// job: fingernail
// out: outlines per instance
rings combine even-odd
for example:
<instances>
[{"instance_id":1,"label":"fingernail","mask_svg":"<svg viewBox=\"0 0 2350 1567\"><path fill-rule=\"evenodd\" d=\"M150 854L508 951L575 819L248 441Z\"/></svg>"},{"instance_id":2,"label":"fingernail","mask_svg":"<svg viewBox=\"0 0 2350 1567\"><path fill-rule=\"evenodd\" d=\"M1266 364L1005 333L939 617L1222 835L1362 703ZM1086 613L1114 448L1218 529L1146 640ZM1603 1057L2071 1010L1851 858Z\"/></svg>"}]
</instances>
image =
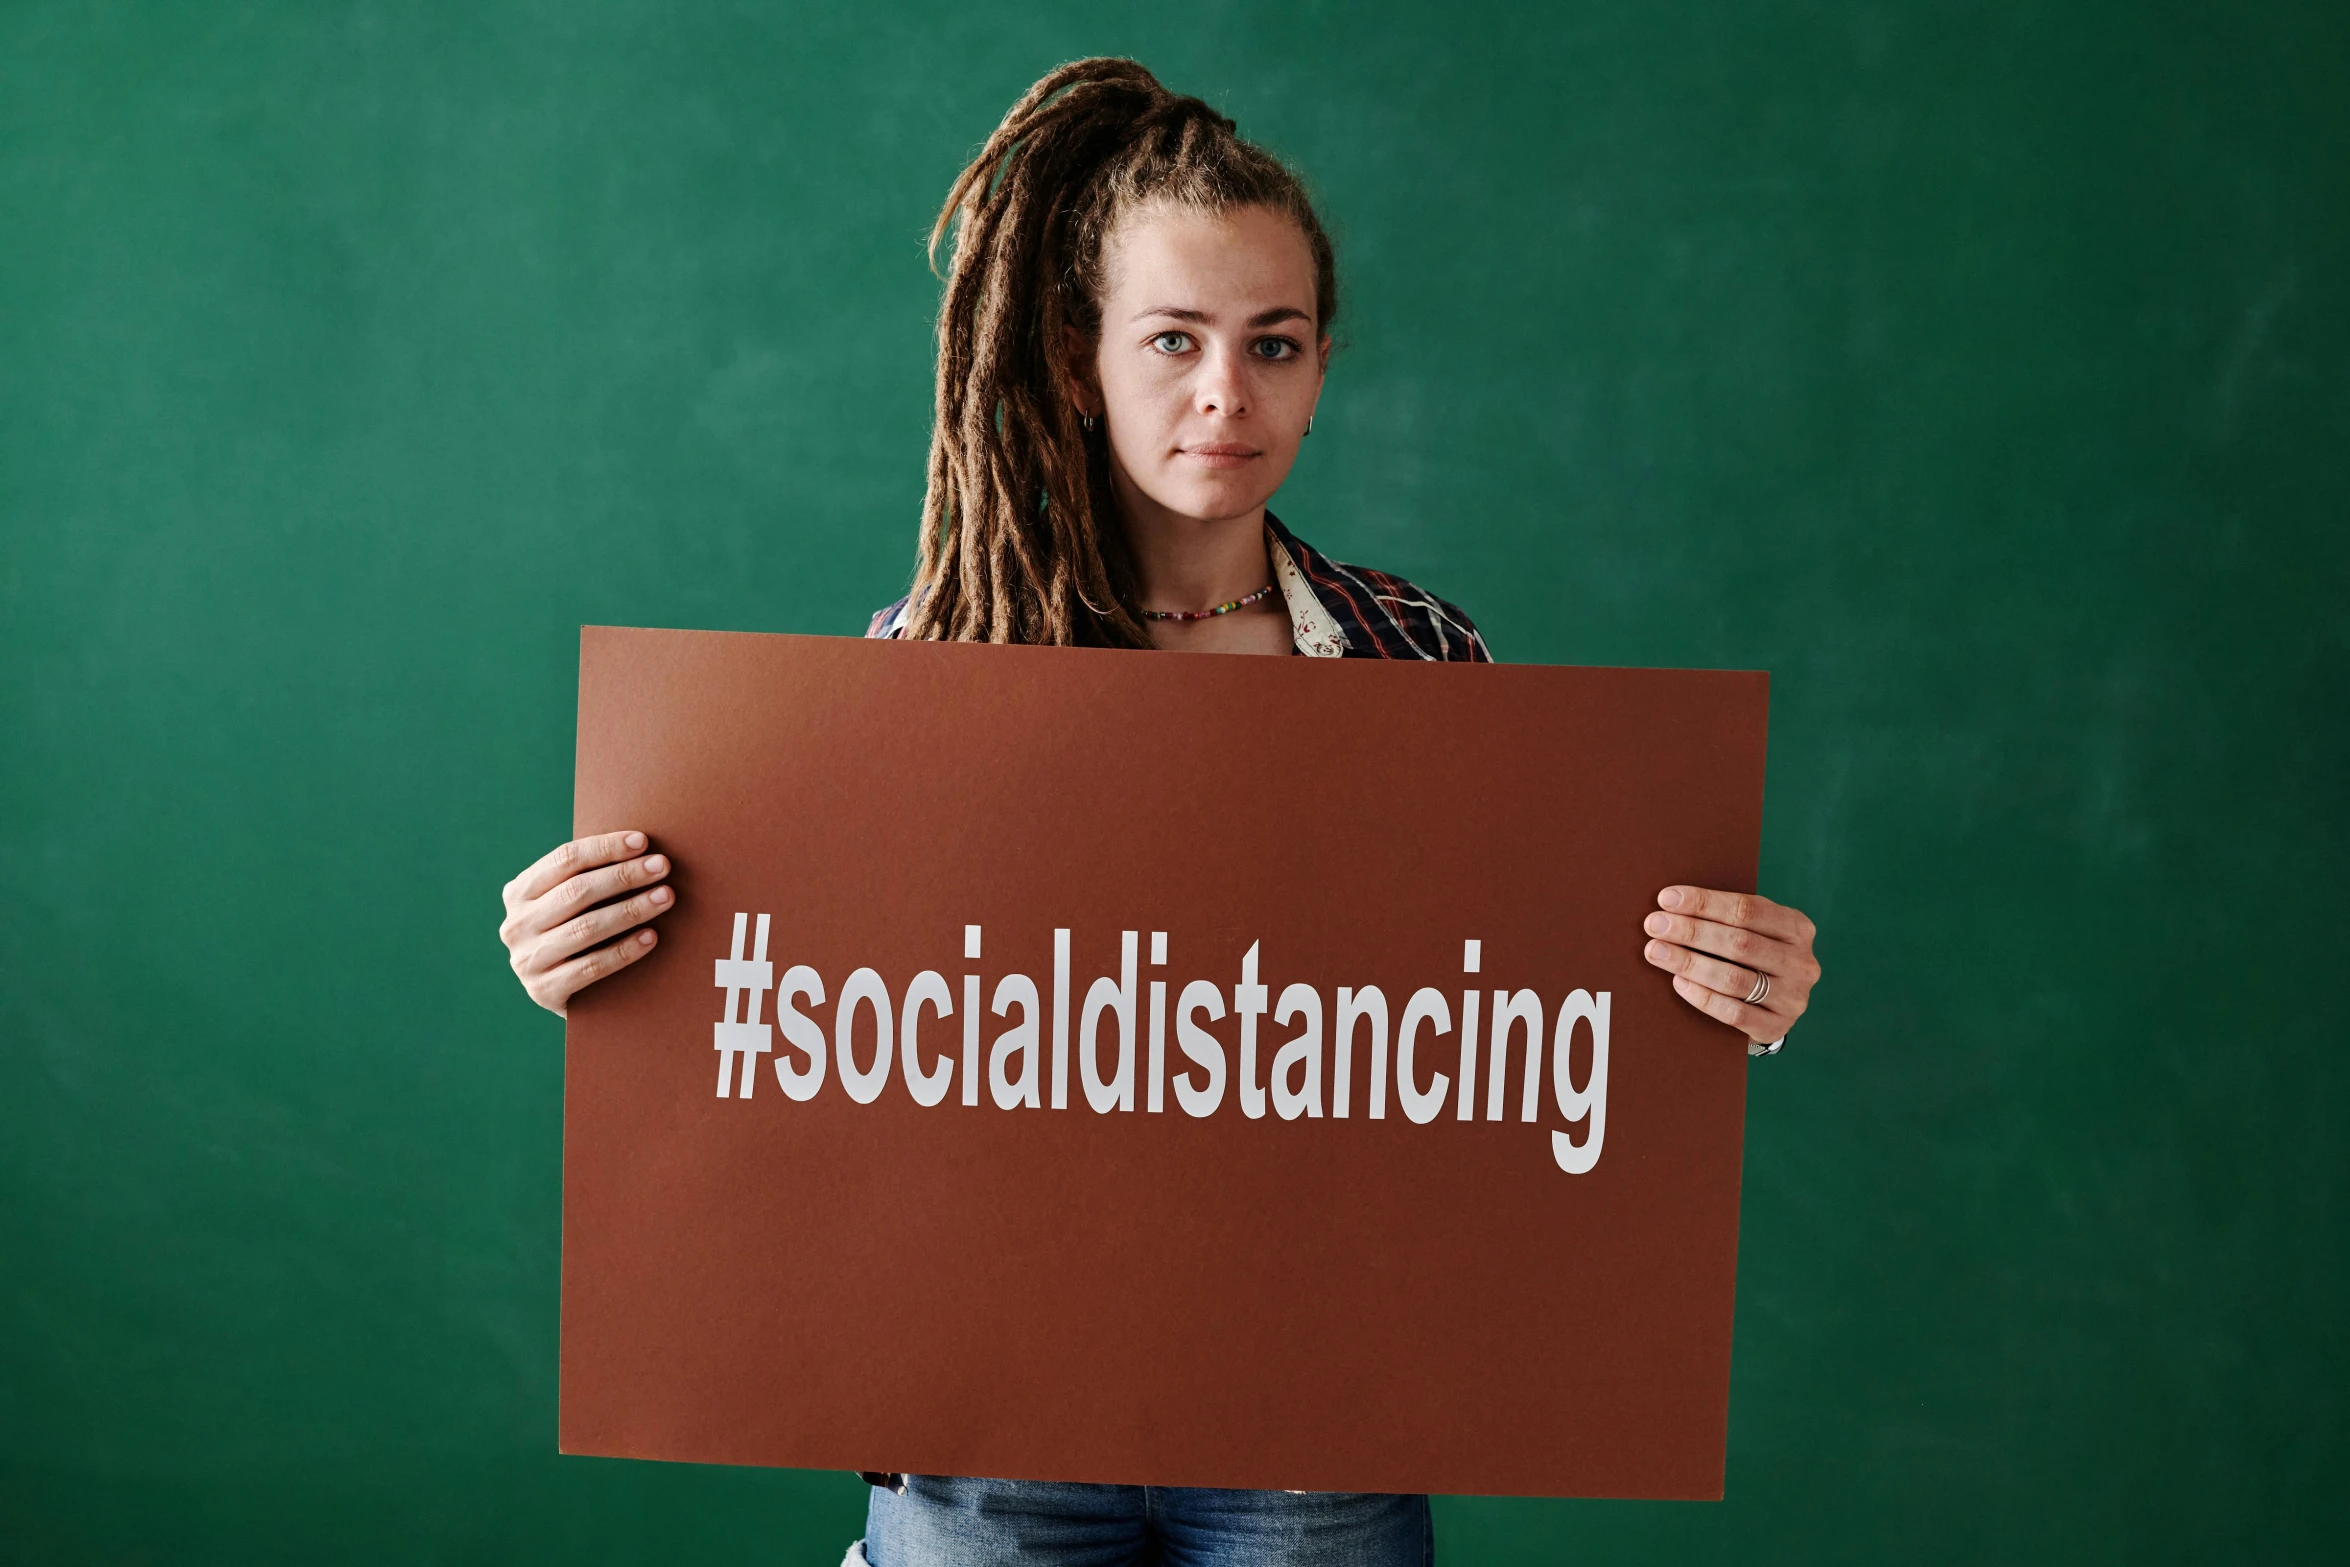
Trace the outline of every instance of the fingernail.
<instances>
[{"instance_id":1,"label":"fingernail","mask_svg":"<svg viewBox=\"0 0 2350 1567\"><path fill-rule=\"evenodd\" d=\"M1661 936L1670 930L1670 919L1662 913L1652 913L1645 920L1644 929L1651 934Z\"/></svg>"},{"instance_id":2,"label":"fingernail","mask_svg":"<svg viewBox=\"0 0 2350 1567\"><path fill-rule=\"evenodd\" d=\"M1653 963L1663 964L1668 950L1664 943L1652 941L1644 949L1644 957Z\"/></svg>"},{"instance_id":3,"label":"fingernail","mask_svg":"<svg viewBox=\"0 0 2350 1567\"><path fill-rule=\"evenodd\" d=\"M1662 891L1659 896L1659 905L1666 909L1675 909L1681 906L1683 896L1678 888L1669 888Z\"/></svg>"},{"instance_id":4,"label":"fingernail","mask_svg":"<svg viewBox=\"0 0 2350 1567\"><path fill-rule=\"evenodd\" d=\"M639 934L638 941L640 946L648 947L654 944L656 938L654 932L646 931Z\"/></svg>"},{"instance_id":5,"label":"fingernail","mask_svg":"<svg viewBox=\"0 0 2350 1567\"><path fill-rule=\"evenodd\" d=\"M668 863L663 856L655 855L647 858L643 865L647 874L657 876L665 873L668 868Z\"/></svg>"},{"instance_id":6,"label":"fingernail","mask_svg":"<svg viewBox=\"0 0 2350 1567\"><path fill-rule=\"evenodd\" d=\"M640 851L646 846L647 840L644 834L632 831L626 834L624 838L625 845L631 852Z\"/></svg>"},{"instance_id":7,"label":"fingernail","mask_svg":"<svg viewBox=\"0 0 2350 1567\"><path fill-rule=\"evenodd\" d=\"M656 906L666 905L670 898L670 890L665 888L657 888L649 896L649 902Z\"/></svg>"}]
</instances>

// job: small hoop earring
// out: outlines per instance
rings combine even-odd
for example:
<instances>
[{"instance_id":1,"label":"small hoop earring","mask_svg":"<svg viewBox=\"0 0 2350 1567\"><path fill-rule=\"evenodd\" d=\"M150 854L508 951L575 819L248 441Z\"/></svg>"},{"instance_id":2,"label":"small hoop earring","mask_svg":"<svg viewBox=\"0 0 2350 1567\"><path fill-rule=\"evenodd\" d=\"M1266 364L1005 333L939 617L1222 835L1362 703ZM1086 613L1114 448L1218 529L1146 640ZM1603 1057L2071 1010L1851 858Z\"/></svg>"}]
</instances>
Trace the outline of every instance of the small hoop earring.
<instances>
[{"instance_id":1,"label":"small hoop earring","mask_svg":"<svg viewBox=\"0 0 2350 1567\"><path fill-rule=\"evenodd\" d=\"M1314 415L1310 413L1308 423L1304 435L1308 437L1313 433L1314 419Z\"/></svg>"},{"instance_id":2,"label":"small hoop earring","mask_svg":"<svg viewBox=\"0 0 2350 1567\"><path fill-rule=\"evenodd\" d=\"M1085 432L1090 435L1096 427L1096 417L1088 414L1082 417L1082 425Z\"/></svg>"}]
</instances>

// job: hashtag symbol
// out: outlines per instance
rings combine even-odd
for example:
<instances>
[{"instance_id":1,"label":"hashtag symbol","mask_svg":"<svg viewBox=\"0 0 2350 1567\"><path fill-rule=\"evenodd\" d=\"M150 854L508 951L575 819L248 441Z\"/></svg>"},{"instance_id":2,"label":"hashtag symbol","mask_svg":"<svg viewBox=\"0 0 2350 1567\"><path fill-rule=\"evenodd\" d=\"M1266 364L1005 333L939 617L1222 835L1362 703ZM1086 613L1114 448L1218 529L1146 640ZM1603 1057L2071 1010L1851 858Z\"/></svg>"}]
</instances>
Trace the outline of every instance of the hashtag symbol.
<instances>
[{"instance_id":1,"label":"hashtag symbol","mask_svg":"<svg viewBox=\"0 0 2350 1567\"><path fill-rule=\"evenodd\" d=\"M734 915L731 957L715 961L716 985L727 990L724 1020L715 1024L715 1048L719 1056L716 1097L729 1097L737 1056L742 1057L739 1098L751 1098L756 1080L756 1057L771 1050L770 1026L758 1020L763 996L772 983L772 970L767 958L770 916L762 912L757 918L754 949L748 962L744 956L748 914L739 912ZM749 997L748 1020L737 1021L746 992Z\"/></svg>"}]
</instances>

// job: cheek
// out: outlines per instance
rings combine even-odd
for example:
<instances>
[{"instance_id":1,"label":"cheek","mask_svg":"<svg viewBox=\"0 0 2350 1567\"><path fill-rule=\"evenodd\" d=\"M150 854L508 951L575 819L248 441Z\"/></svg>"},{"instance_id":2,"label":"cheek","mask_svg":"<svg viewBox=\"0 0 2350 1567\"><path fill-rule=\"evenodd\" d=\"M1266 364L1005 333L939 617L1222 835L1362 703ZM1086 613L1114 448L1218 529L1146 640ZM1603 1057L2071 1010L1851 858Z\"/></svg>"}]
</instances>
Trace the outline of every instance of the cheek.
<instances>
[{"instance_id":1,"label":"cheek","mask_svg":"<svg viewBox=\"0 0 2350 1567\"><path fill-rule=\"evenodd\" d=\"M1319 389L1319 379L1309 358L1264 366L1257 378L1261 406L1294 415L1302 429L1304 411L1312 407Z\"/></svg>"},{"instance_id":2,"label":"cheek","mask_svg":"<svg viewBox=\"0 0 2350 1567\"><path fill-rule=\"evenodd\" d=\"M1123 359L1115 364L1100 366L1098 373L1105 405L1113 424L1140 425L1163 419L1168 406L1180 406L1184 395L1180 375L1170 362L1141 359Z\"/></svg>"}]
</instances>

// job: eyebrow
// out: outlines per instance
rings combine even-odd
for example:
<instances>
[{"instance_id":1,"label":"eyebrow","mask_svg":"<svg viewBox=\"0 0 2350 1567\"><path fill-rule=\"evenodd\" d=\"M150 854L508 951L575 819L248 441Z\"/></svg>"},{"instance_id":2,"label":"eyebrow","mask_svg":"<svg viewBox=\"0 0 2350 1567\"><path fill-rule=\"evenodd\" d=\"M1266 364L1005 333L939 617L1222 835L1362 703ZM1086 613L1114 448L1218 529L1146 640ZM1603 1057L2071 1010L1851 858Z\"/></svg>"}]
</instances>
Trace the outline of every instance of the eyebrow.
<instances>
[{"instance_id":1,"label":"eyebrow","mask_svg":"<svg viewBox=\"0 0 2350 1567\"><path fill-rule=\"evenodd\" d=\"M1204 312L1173 306L1154 306L1137 313L1132 319L1137 322L1152 317L1164 317L1191 323L1208 324L1211 318ZM1248 320L1247 325L1253 328L1265 327L1292 320L1312 321L1308 313L1294 307L1277 307L1259 313Z\"/></svg>"}]
</instances>

